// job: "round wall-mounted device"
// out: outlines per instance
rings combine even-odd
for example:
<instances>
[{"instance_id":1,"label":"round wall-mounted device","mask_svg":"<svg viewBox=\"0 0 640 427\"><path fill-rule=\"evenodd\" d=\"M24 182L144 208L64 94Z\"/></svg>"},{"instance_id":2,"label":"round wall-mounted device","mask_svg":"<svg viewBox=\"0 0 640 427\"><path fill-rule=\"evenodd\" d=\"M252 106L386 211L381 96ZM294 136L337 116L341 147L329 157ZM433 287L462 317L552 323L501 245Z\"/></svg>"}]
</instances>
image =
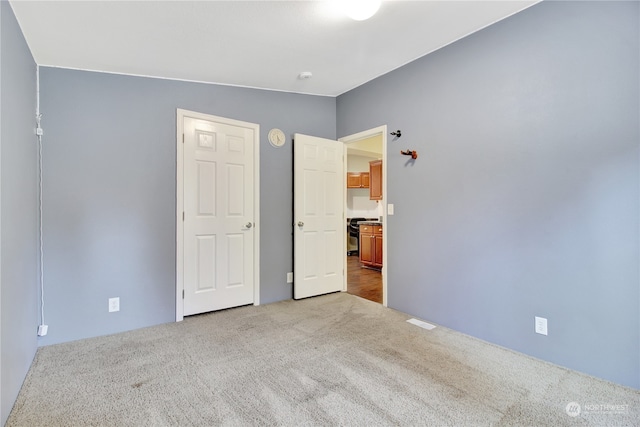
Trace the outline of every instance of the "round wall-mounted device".
<instances>
[{"instance_id":1,"label":"round wall-mounted device","mask_svg":"<svg viewBox=\"0 0 640 427\"><path fill-rule=\"evenodd\" d=\"M268 136L269 141L271 145L277 148L278 148L282 147L285 143L286 141L286 137L283 131L277 128L274 128L269 131Z\"/></svg>"}]
</instances>

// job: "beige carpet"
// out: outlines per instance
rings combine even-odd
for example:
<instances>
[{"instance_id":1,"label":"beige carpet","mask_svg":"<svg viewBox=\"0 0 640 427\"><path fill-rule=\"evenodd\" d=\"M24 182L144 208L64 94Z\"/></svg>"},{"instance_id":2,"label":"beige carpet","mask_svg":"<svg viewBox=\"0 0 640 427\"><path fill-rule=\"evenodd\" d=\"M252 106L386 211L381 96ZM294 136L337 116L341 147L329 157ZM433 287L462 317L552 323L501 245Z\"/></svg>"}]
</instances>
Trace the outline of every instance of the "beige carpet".
<instances>
[{"instance_id":1,"label":"beige carpet","mask_svg":"<svg viewBox=\"0 0 640 427\"><path fill-rule=\"evenodd\" d=\"M602 381L515 353L440 327L430 331L407 323L409 316L353 296L341 293L299 301L289 301L256 307L245 307L192 317L183 321L110 336L40 348L8 421L7 426L247 426L253 425L316 426L344 425L349 426L403 425L422 426L640 426L640 392ZM580 414L573 405L571 418L565 409L571 401L580 404Z\"/></svg>"}]
</instances>

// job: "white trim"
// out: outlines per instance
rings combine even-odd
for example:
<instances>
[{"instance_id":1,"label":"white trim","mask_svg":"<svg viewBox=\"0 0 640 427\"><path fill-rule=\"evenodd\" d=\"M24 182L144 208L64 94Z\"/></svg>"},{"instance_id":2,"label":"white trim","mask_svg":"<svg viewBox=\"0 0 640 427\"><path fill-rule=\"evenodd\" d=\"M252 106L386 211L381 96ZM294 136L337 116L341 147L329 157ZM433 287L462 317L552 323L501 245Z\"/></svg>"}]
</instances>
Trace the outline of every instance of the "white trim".
<instances>
[{"instance_id":1,"label":"white trim","mask_svg":"<svg viewBox=\"0 0 640 427\"><path fill-rule=\"evenodd\" d=\"M145 78L192 83L220 86L243 88L250 89L277 92L298 94L312 96L335 98L340 95L321 94L309 92L294 91L282 89L270 88L255 86L237 84L216 82L190 79L166 77L143 74L128 73L122 72L99 70L83 68L52 65L43 64L39 64L39 66L50 68L64 69L68 70L89 72L124 76Z\"/></svg>"},{"instance_id":2,"label":"white trim","mask_svg":"<svg viewBox=\"0 0 640 427\"><path fill-rule=\"evenodd\" d=\"M387 307L387 293L388 283L387 279L388 265L388 253L387 246L388 242L387 211L387 202L388 198L387 187L387 125L383 125L378 127L367 130L341 138L337 141L343 142L344 150L344 170L347 171L347 145L352 142L376 136L381 135L382 139L382 181L383 197L381 201L384 221L383 222L383 265L381 273L382 275L383 297L382 305ZM343 190L344 194L343 209L347 206L347 201L346 184ZM347 290L347 274L344 274L343 292ZM344 245L345 265L346 267L346 255L347 249L346 244L346 235L343 239Z\"/></svg>"},{"instance_id":3,"label":"white trim","mask_svg":"<svg viewBox=\"0 0 640 427\"><path fill-rule=\"evenodd\" d=\"M184 272L183 268L184 248L184 224L182 217L184 199L183 182L184 176L183 164L184 158L182 136L184 132L184 118L188 117L248 128L254 130L254 215L254 263L253 267L254 285L254 306L260 305L260 186L260 128L257 124L181 109L177 109L176 117L177 123L176 142L177 146L176 165L176 321L182 321L184 317L184 310L182 294L184 287Z\"/></svg>"},{"instance_id":4,"label":"white trim","mask_svg":"<svg viewBox=\"0 0 640 427\"><path fill-rule=\"evenodd\" d=\"M4 415L2 408L2 378L2 368L4 365L2 361L2 340L0 337L0 424L8 418L8 414ZM0 246L0 308L1 306L3 289L2 284L2 278L1 269L2 264L1 243ZM2 178L1 170L2 144L2 137L0 131L0 189ZM2 202L1 204L2 197L0 197L0 243L2 240L2 220L1 222ZM2 123L2 102L0 102L0 126ZM2 316L0 316L0 333L2 330ZM0 80L1 78L1 66L0 68Z\"/></svg>"},{"instance_id":5,"label":"white trim","mask_svg":"<svg viewBox=\"0 0 640 427\"><path fill-rule=\"evenodd\" d=\"M342 215L343 219L343 234L342 238L343 244L343 249L342 251L345 256L343 260L343 287L342 292L347 292L348 286L348 267L346 255L349 248L350 235L346 228L346 211L348 190L347 187L347 180L346 175L348 171L348 167L347 163L348 157L347 143L341 140L337 140L342 143L343 149L343 175L345 175L343 189L342 188L343 196L343 211Z\"/></svg>"},{"instance_id":6,"label":"white trim","mask_svg":"<svg viewBox=\"0 0 640 427\"><path fill-rule=\"evenodd\" d=\"M184 222L182 219L184 202L183 179L184 181L183 166L184 158L182 136L184 133L184 118L187 112L178 108L177 112L176 159L176 255L176 321L182 321L184 317L184 301L183 297L184 285L184 272L183 268L184 250Z\"/></svg>"}]
</instances>

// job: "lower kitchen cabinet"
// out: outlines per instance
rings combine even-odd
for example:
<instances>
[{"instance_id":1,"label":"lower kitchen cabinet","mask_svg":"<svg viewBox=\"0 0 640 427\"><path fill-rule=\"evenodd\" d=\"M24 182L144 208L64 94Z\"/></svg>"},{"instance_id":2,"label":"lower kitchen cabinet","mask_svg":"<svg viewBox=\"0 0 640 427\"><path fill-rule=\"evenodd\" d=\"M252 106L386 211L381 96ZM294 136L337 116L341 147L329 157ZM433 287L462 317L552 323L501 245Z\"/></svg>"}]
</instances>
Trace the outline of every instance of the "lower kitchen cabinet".
<instances>
[{"instance_id":1,"label":"lower kitchen cabinet","mask_svg":"<svg viewBox=\"0 0 640 427\"><path fill-rule=\"evenodd\" d=\"M359 251L360 261L363 266L375 268L382 268L383 249L382 225L378 225L360 224L360 235L359 239L360 245Z\"/></svg>"}]
</instances>

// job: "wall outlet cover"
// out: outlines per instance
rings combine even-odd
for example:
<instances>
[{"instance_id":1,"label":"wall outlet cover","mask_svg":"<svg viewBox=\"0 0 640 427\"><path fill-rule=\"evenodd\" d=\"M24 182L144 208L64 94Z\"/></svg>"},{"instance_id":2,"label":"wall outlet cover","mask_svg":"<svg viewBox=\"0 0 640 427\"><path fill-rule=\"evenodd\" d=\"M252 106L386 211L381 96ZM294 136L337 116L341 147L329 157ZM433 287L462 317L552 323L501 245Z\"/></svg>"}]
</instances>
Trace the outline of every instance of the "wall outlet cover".
<instances>
[{"instance_id":1,"label":"wall outlet cover","mask_svg":"<svg viewBox=\"0 0 640 427\"><path fill-rule=\"evenodd\" d=\"M288 272L287 275L287 283L293 283L293 272Z\"/></svg>"},{"instance_id":2,"label":"wall outlet cover","mask_svg":"<svg viewBox=\"0 0 640 427\"><path fill-rule=\"evenodd\" d=\"M548 335L547 323L547 319L545 318L539 317L535 317L535 332L539 334L546 335Z\"/></svg>"},{"instance_id":3,"label":"wall outlet cover","mask_svg":"<svg viewBox=\"0 0 640 427\"><path fill-rule=\"evenodd\" d=\"M37 334L39 335L37 336L46 336L48 331L48 325L39 325Z\"/></svg>"}]
</instances>

